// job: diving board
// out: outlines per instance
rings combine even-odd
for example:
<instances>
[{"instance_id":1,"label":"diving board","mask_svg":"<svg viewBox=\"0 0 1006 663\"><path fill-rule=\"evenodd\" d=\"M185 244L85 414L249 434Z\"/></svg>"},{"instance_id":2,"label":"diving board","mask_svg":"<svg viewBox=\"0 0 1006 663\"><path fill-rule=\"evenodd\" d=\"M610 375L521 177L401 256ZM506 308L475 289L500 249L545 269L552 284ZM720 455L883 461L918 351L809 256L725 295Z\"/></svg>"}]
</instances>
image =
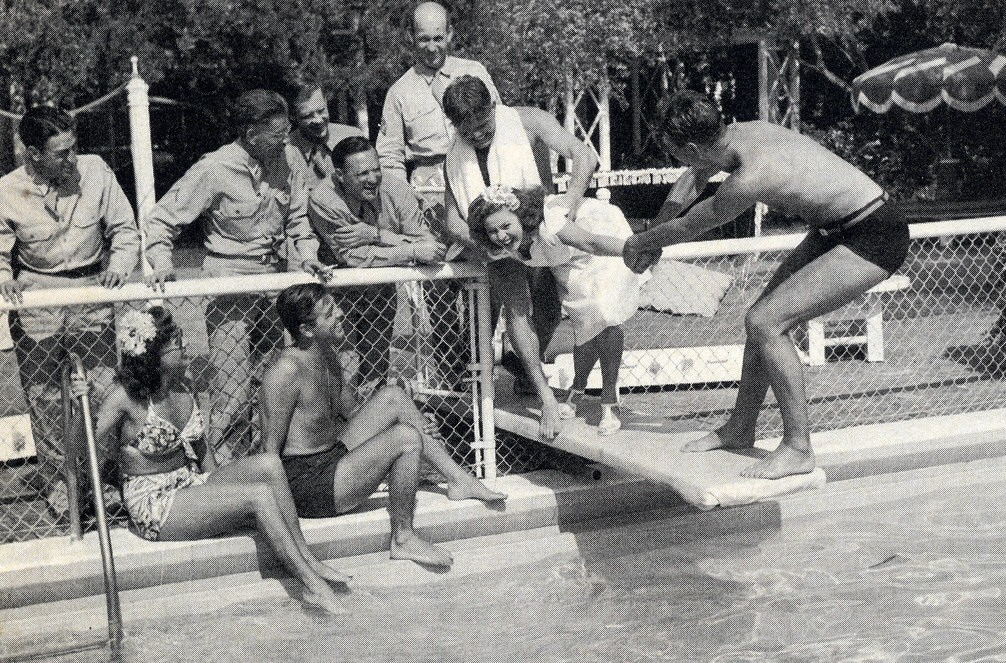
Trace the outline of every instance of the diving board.
<instances>
[{"instance_id":1,"label":"diving board","mask_svg":"<svg viewBox=\"0 0 1006 663\"><path fill-rule=\"evenodd\" d=\"M826 479L824 471L817 467L812 473L771 480L740 477L741 470L767 454L764 449L756 448L739 451L715 450L702 453L681 453L680 448L687 442L701 436L703 432L677 430L665 420L629 411L623 414L623 428L614 435L602 438L587 421L597 421L600 412L598 407L598 413L565 421L562 431L549 445L611 467L670 487L688 502L702 509L710 509L717 506L736 506L775 498L824 486ZM495 413L496 426L511 433L544 443L538 437L540 411L517 403L496 406ZM597 405L584 403L579 407L581 411Z\"/></svg>"}]
</instances>

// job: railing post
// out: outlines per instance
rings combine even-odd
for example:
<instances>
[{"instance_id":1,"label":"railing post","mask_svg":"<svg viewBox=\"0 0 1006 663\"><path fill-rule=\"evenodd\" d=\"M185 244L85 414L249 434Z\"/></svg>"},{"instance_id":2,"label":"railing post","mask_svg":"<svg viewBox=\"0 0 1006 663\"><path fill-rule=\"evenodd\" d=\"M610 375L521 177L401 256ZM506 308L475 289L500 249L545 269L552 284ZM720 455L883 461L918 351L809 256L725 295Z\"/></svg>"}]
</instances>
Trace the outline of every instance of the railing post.
<instances>
[{"instance_id":1,"label":"railing post","mask_svg":"<svg viewBox=\"0 0 1006 663\"><path fill-rule=\"evenodd\" d=\"M127 86L127 93L130 122L131 148L136 192L137 219L141 236L141 266L144 276L150 275L150 267L146 260L144 230L146 220L156 202L149 107L148 86L138 73L138 58L134 55L131 59L132 65L132 77Z\"/></svg>"},{"instance_id":2,"label":"railing post","mask_svg":"<svg viewBox=\"0 0 1006 663\"><path fill-rule=\"evenodd\" d=\"M477 331L478 335L480 411L485 479L492 482L496 482L497 474L494 406L494 369L493 330L491 324L491 312L488 279L486 275L476 279L475 290L477 313Z\"/></svg>"}]
</instances>

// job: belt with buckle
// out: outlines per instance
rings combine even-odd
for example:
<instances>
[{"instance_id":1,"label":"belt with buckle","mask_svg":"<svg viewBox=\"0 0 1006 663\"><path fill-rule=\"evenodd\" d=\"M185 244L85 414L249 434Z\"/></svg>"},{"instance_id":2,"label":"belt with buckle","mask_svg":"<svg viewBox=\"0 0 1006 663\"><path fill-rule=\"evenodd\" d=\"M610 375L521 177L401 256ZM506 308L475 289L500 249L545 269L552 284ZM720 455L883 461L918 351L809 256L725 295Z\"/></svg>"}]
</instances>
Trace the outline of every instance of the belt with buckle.
<instances>
[{"instance_id":1,"label":"belt with buckle","mask_svg":"<svg viewBox=\"0 0 1006 663\"><path fill-rule=\"evenodd\" d=\"M274 254L265 254L257 256L245 255L236 255L224 254L213 251L208 251L207 256L220 259L231 260L243 260L264 265L278 264L281 260Z\"/></svg>"},{"instance_id":2,"label":"belt with buckle","mask_svg":"<svg viewBox=\"0 0 1006 663\"><path fill-rule=\"evenodd\" d=\"M72 269L54 272L42 272L22 263L20 266L21 270L41 275L65 278L81 278L93 276L100 274L104 269L101 261L86 266Z\"/></svg>"},{"instance_id":3,"label":"belt with buckle","mask_svg":"<svg viewBox=\"0 0 1006 663\"><path fill-rule=\"evenodd\" d=\"M867 218L874 212L886 203L889 195L885 192L859 209L844 217L838 221L815 229L821 235L825 237L841 233L846 230L850 229Z\"/></svg>"}]
</instances>

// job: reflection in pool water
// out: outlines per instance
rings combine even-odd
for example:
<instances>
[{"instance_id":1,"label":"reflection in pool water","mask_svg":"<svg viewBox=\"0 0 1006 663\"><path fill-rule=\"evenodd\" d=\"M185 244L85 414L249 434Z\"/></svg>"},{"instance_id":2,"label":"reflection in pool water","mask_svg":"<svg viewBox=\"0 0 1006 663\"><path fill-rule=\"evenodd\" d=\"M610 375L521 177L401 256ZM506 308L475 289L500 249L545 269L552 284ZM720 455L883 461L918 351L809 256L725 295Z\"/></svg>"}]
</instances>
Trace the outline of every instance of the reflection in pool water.
<instances>
[{"instance_id":1,"label":"reflection in pool water","mask_svg":"<svg viewBox=\"0 0 1006 663\"><path fill-rule=\"evenodd\" d=\"M782 531L748 532L716 537L703 536L700 524L669 536L666 523L651 522L611 532L584 532L583 556L561 556L488 574L454 578L445 575L429 585L362 589L346 598L351 616L334 618L308 613L294 600L245 602L215 614L130 623L125 660L146 663L157 661L673 661L756 662L855 661L1006 661L1006 620L1003 609L1006 561L1006 483L943 489L927 498L900 499L786 522Z\"/></svg>"}]
</instances>

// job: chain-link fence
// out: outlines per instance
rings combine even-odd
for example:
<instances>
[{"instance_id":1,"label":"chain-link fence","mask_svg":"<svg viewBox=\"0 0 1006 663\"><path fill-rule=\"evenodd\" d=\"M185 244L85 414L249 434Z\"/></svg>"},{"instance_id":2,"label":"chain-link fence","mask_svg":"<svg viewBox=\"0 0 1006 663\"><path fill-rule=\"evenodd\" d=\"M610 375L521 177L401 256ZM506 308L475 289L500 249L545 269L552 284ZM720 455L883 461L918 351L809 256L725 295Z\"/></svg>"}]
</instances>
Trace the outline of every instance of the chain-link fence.
<instances>
[{"instance_id":1,"label":"chain-link fence","mask_svg":"<svg viewBox=\"0 0 1006 663\"><path fill-rule=\"evenodd\" d=\"M475 413L481 402L475 317L479 299L488 297L477 268L452 272L465 278L414 279L423 272L411 269L345 270L336 274L331 288L343 310L347 343L341 357L346 385L364 399L386 382L410 389L421 410L439 424L440 438L458 462L483 477L496 473L491 453L486 457ZM1 352L0 380L3 408L0 424L16 431L17 441L0 440L0 542L64 534L69 524L68 502L63 474L63 396L59 373L69 351L83 358L91 382L95 413L113 380L117 360L114 324L128 309L144 307L152 297L145 287L133 284L117 292L95 287L31 293L11 319L13 348ZM160 304L169 309L188 341L189 385L207 419L207 440L219 463L255 452L260 445L257 395L265 369L287 341L273 304L279 291L290 284L310 280L306 275L282 274L171 283ZM107 466L105 491L113 507L119 502L115 467ZM23 328L39 329L38 318L46 315L51 323L48 328L59 332L36 341ZM34 306L47 297L62 304L48 308ZM427 478L436 481L435 471L428 467ZM110 440L97 441L104 451ZM126 522L120 509L118 523Z\"/></svg>"},{"instance_id":2,"label":"chain-link fence","mask_svg":"<svg viewBox=\"0 0 1006 663\"><path fill-rule=\"evenodd\" d=\"M1006 322L1002 272L1006 217L915 226L909 259L898 274L840 311L793 330L805 366L812 428L817 431L885 421L1006 407ZM418 281L415 269L341 270L335 280L350 343L343 359L347 383L365 397L384 375L411 388L422 409L439 421L442 438L459 461L483 477L519 473L569 462L539 443L495 431L479 411L493 401L492 378L473 357L492 358L490 322L477 319L477 300L487 297L478 267L453 267L456 278ZM711 428L724 421L732 408L740 375L745 313L800 235L688 244L670 249L643 292L641 309L626 324L626 347L621 374L622 406L667 419L682 429ZM140 285L113 292L95 288L58 291L61 312L73 333L38 341L27 337L13 320L14 349L0 351L0 454L0 542L65 533L66 496L62 481L62 397L58 376L65 349L81 354L94 382L94 401L99 401L112 380L116 357L113 330L99 309L110 306L116 319L130 307L142 306L151 294ZM255 451L259 442L256 396L264 368L285 340L272 306L277 291L308 276L284 274L172 283L164 299L189 339L190 381L208 421L208 439L220 461ZM546 368L553 386L565 386L572 377L572 335L562 324L550 348ZM771 395L759 421L759 438L781 434L781 420ZM115 473L109 468L108 485L115 487ZM600 387L599 374L587 386Z\"/></svg>"},{"instance_id":3,"label":"chain-link fence","mask_svg":"<svg viewBox=\"0 0 1006 663\"><path fill-rule=\"evenodd\" d=\"M1006 407L1006 390L1000 382L1006 373L1006 324L1002 274L1006 219L997 218L915 225L909 257L897 274L842 309L800 326L791 333L805 367L812 430L818 431L886 421ZM801 234L685 245L671 249L643 291L643 308L626 324L626 351L622 369L623 405L677 422L681 429L710 429L724 422L734 404L741 369L745 314ZM758 438L781 435L782 421L771 395L759 420ZM684 261L668 260L670 255L681 256Z\"/></svg>"}]
</instances>

